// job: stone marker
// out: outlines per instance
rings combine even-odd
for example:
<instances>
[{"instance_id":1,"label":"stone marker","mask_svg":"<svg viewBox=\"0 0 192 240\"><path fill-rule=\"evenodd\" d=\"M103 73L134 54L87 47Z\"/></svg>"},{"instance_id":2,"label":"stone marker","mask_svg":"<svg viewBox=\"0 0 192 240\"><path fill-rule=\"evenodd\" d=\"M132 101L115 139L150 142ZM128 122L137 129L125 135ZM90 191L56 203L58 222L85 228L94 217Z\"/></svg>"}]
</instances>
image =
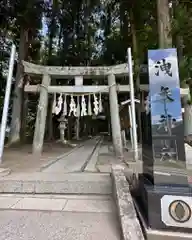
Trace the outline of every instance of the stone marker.
<instances>
[{"instance_id":1,"label":"stone marker","mask_svg":"<svg viewBox=\"0 0 192 240\"><path fill-rule=\"evenodd\" d=\"M177 54L176 49L160 49L158 50L148 50L148 57L149 79L149 91L150 109L149 114L145 114L145 119L147 123L142 129L147 129L143 135L143 173L139 176L142 204L142 209L148 225L151 229L166 230L170 230L184 232L192 232L192 200L191 196L192 190L188 182L186 163L184 144L184 131L182 115L180 90L178 67Z\"/></svg>"}]
</instances>

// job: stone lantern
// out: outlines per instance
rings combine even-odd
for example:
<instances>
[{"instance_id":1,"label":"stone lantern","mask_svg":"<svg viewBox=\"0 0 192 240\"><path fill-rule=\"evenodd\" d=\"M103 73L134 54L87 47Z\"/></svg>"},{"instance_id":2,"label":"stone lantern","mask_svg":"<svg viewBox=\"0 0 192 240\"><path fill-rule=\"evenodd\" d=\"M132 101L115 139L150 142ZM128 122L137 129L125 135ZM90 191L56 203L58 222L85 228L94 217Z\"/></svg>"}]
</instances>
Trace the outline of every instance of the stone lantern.
<instances>
[{"instance_id":1,"label":"stone lantern","mask_svg":"<svg viewBox=\"0 0 192 240\"><path fill-rule=\"evenodd\" d=\"M60 141L65 144L67 143L67 140L65 140L65 130L67 127L68 120L64 117L66 116L62 116L57 120L61 123L59 123L60 137Z\"/></svg>"}]
</instances>

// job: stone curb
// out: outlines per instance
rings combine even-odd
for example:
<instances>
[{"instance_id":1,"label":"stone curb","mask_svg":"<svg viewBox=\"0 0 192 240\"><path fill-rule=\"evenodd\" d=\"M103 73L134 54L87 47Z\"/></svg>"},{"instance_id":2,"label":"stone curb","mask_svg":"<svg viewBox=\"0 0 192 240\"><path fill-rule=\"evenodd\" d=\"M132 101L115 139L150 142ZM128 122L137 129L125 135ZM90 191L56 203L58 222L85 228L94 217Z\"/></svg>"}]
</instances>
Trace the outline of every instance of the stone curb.
<instances>
[{"instance_id":1,"label":"stone curb","mask_svg":"<svg viewBox=\"0 0 192 240\"><path fill-rule=\"evenodd\" d=\"M91 154L88 159L88 161L86 161L84 169L81 169L85 172L99 172L99 170L97 168L97 163L100 149L103 142L104 138L101 138L97 143ZM89 164L92 164L92 158L94 155L96 151L97 155L96 162L94 162L94 170L90 170ZM97 153L97 149L99 149L98 151Z\"/></svg>"},{"instance_id":2,"label":"stone curb","mask_svg":"<svg viewBox=\"0 0 192 240\"><path fill-rule=\"evenodd\" d=\"M0 168L0 177L3 177L9 175L11 173L11 169L7 168Z\"/></svg>"},{"instance_id":3,"label":"stone curb","mask_svg":"<svg viewBox=\"0 0 192 240\"><path fill-rule=\"evenodd\" d=\"M94 153L97 148L98 147L99 147L103 140L101 137L100 139L98 139L93 149L85 162L81 168L81 172L85 172L85 170L89 162L94 154Z\"/></svg>"},{"instance_id":4,"label":"stone curb","mask_svg":"<svg viewBox=\"0 0 192 240\"><path fill-rule=\"evenodd\" d=\"M122 233L122 239L125 240L143 240L145 239L138 219L132 198L129 188L129 185L125 177L124 173L124 169L122 166L118 165L113 165L112 168L112 186L113 196L117 206L118 212L118 216L120 221Z\"/></svg>"}]
</instances>

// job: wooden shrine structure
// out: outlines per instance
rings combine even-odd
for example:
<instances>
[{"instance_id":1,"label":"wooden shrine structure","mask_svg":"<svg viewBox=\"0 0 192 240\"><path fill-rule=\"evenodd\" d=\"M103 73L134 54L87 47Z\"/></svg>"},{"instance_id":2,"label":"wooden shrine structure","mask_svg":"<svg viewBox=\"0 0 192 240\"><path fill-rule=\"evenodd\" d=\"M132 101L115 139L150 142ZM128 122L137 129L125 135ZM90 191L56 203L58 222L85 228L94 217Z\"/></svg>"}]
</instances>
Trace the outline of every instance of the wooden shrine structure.
<instances>
[{"instance_id":1,"label":"wooden shrine structure","mask_svg":"<svg viewBox=\"0 0 192 240\"><path fill-rule=\"evenodd\" d=\"M42 83L38 85L26 85L24 89L25 92L40 92L34 135L33 142L33 154L41 154L43 146L47 113L48 103L48 94L60 93L67 94L74 94L99 93L109 93L110 110L111 120L112 135L114 150L117 156L121 158L123 157L123 148L122 143L120 122L118 101L117 92L129 92L130 88L128 84L126 85L120 85L116 84L116 77L121 77L128 76L128 68L127 64L121 64L113 66L104 66L94 67L90 66L86 67L68 67L48 66L44 66L38 65L23 61L23 65L25 74L32 76L38 76L42 77ZM51 86L51 79L76 79L80 77L83 79L89 78L100 79L107 77L108 81L108 85L104 85L86 86L82 83L78 85L72 86ZM148 91L148 85L141 85L140 88L143 91ZM184 89L180 91L182 95L187 94Z\"/></svg>"}]
</instances>

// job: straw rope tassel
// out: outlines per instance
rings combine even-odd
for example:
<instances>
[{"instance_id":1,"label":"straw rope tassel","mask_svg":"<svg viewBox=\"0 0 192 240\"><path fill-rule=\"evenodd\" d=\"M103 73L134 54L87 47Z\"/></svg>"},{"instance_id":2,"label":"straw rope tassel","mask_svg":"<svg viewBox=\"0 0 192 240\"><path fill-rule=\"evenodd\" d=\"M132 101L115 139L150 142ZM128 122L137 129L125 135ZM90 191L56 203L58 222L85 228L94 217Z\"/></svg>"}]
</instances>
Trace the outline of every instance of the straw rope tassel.
<instances>
[{"instance_id":1,"label":"straw rope tassel","mask_svg":"<svg viewBox=\"0 0 192 240\"><path fill-rule=\"evenodd\" d=\"M52 108L52 114L55 114L56 104L57 104L56 99L56 94L55 92L54 96Z\"/></svg>"},{"instance_id":2,"label":"straw rope tassel","mask_svg":"<svg viewBox=\"0 0 192 240\"><path fill-rule=\"evenodd\" d=\"M62 99L62 94L60 94L60 97L59 95L57 105L55 109L55 114L57 115L61 112L62 108L63 98Z\"/></svg>"},{"instance_id":3,"label":"straw rope tassel","mask_svg":"<svg viewBox=\"0 0 192 240\"><path fill-rule=\"evenodd\" d=\"M71 94L71 98L70 107L69 116L71 116L72 112L75 117L77 113L76 104L74 100L73 94L72 96Z\"/></svg>"},{"instance_id":4,"label":"straw rope tassel","mask_svg":"<svg viewBox=\"0 0 192 240\"><path fill-rule=\"evenodd\" d=\"M99 112L101 113L103 110L102 102L101 93L99 95Z\"/></svg>"},{"instance_id":5,"label":"straw rope tassel","mask_svg":"<svg viewBox=\"0 0 192 240\"><path fill-rule=\"evenodd\" d=\"M77 96L77 117L80 117L80 107L79 98L81 97Z\"/></svg>"},{"instance_id":6,"label":"straw rope tassel","mask_svg":"<svg viewBox=\"0 0 192 240\"><path fill-rule=\"evenodd\" d=\"M64 95L64 99L63 110L63 116L67 116L67 95Z\"/></svg>"},{"instance_id":7,"label":"straw rope tassel","mask_svg":"<svg viewBox=\"0 0 192 240\"><path fill-rule=\"evenodd\" d=\"M93 103L94 107L93 111L94 109L94 114L97 115L98 115L99 111L99 107L98 104L99 106L98 100L96 94L92 95L94 96L94 102Z\"/></svg>"},{"instance_id":8,"label":"straw rope tassel","mask_svg":"<svg viewBox=\"0 0 192 240\"><path fill-rule=\"evenodd\" d=\"M88 98L88 115L91 116L92 116L92 112L91 99L91 95L89 95Z\"/></svg>"},{"instance_id":9,"label":"straw rope tassel","mask_svg":"<svg viewBox=\"0 0 192 240\"><path fill-rule=\"evenodd\" d=\"M87 116L86 102L85 99L84 95L82 95L81 104L81 116Z\"/></svg>"}]
</instances>

